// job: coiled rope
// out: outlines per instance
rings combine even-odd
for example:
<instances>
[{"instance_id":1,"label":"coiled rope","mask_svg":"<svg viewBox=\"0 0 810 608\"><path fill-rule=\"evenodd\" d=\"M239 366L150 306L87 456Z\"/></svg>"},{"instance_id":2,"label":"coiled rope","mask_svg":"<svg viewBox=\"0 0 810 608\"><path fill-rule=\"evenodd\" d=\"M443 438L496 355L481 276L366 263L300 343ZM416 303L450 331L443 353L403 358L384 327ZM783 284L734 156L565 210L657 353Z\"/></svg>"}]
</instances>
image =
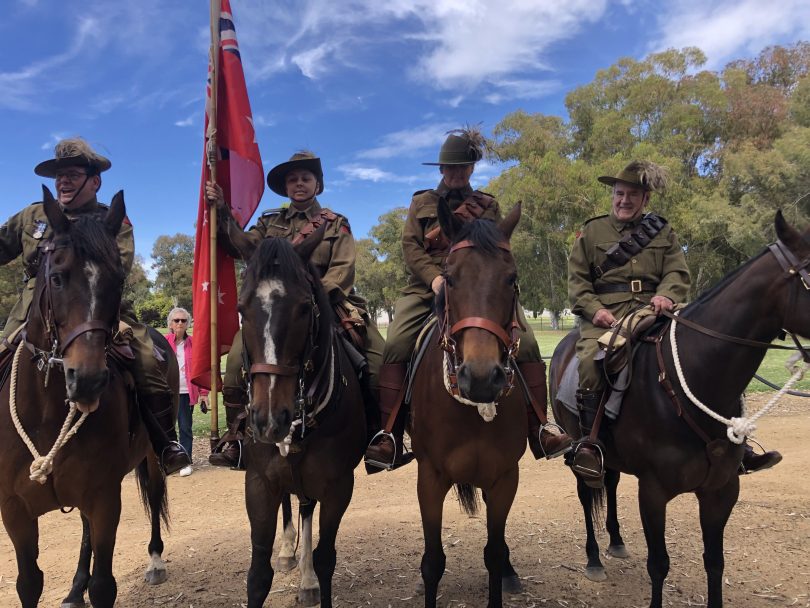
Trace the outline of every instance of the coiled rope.
<instances>
[{"instance_id":1,"label":"coiled rope","mask_svg":"<svg viewBox=\"0 0 810 608\"><path fill-rule=\"evenodd\" d=\"M735 444L741 444L747 437L752 436L756 429L756 421L770 410L793 385L801 379L810 364L805 363L803 367L795 364L797 359L791 362L794 373L787 382L755 415L748 417L743 416L739 417L726 418L718 414L698 399L691 391L687 384L682 368L679 356L675 329L677 323L674 319L670 326L670 341L674 364L680 384L684 392L693 404L710 417L727 426L727 438ZM674 315L678 315L680 311L675 311Z\"/></svg>"},{"instance_id":2,"label":"coiled rope","mask_svg":"<svg viewBox=\"0 0 810 608\"><path fill-rule=\"evenodd\" d=\"M449 376L450 362L448 353L444 351L443 379L445 388L450 395L457 401L463 404L476 407L480 416L487 422L492 421L497 414L497 402L481 403L475 402L465 398L458 394L454 394L451 388Z\"/></svg>"},{"instance_id":3,"label":"coiled rope","mask_svg":"<svg viewBox=\"0 0 810 608\"><path fill-rule=\"evenodd\" d=\"M53 460L58 452L67 442L70 438L76 434L88 415L85 411L72 427L71 425L77 409L77 403L69 401L69 410L56 441L50 451L44 456L40 455L32 441L23 428L17 412L16 401L16 391L18 364L23 347L19 345L14 356L12 366L9 403L11 416L18 434L28 448L33 457L33 461L30 467L30 479L44 485L48 476L53 471Z\"/></svg>"}]
</instances>

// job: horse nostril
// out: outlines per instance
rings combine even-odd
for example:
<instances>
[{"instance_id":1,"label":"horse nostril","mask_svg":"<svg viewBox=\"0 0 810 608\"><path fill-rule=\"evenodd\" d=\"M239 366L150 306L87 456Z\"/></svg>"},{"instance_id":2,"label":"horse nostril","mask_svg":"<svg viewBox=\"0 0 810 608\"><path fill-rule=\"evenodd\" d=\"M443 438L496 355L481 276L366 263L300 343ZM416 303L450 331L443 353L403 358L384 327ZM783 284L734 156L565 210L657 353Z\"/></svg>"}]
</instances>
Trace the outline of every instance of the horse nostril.
<instances>
[{"instance_id":1,"label":"horse nostril","mask_svg":"<svg viewBox=\"0 0 810 608\"><path fill-rule=\"evenodd\" d=\"M498 365L493 368L490 374L490 380L491 386L499 391L505 386L506 382L506 375L505 371L502 366Z\"/></svg>"},{"instance_id":2,"label":"horse nostril","mask_svg":"<svg viewBox=\"0 0 810 608\"><path fill-rule=\"evenodd\" d=\"M470 368L465 362L457 369L457 379L459 388L462 394L469 394L472 383L472 374Z\"/></svg>"}]
</instances>

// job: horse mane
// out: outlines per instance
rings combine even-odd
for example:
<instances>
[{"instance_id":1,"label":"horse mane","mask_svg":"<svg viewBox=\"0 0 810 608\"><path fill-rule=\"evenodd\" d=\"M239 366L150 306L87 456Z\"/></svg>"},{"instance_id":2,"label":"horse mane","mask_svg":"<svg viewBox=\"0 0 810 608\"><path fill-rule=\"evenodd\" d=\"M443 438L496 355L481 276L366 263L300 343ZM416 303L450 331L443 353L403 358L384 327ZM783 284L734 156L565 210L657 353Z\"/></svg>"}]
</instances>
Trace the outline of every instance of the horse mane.
<instances>
[{"instance_id":1,"label":"horse mane","mask_svg":"<svg viewBox=\"0 0 810 608\"><path fill-rule=\"evenodd\" d=\"M71 223L70 234L71 246L79 257L93 262L99 265L103 274L114 277L122 283L126 277L116 239L109 233L105 225L96 218L87 216L81 216Z\"/></svg>"},{"instance_id":2,"label":"horse mane","mask_svg":"<svg viewBox=\"0 0 810 608\"><path fill-rule=\"evenodd\" d=\"M245 272L252 277L255 286L258 282L268 279L277 279L285 283L311 283L320 314L322 327L331 327L332 321L332 308L322 284L318 270L311 262L305 263L288 240L276 237L263 239L248 263Z\"/></svg>"},{"instance_id":3,"label":"horse mane","mask_svg":"<svg viewBox=\"0 0 810 608\"><path fill-rule=\"evenodd\" d=\"M740 266L726 274L717 284L708 288L697 297L687 308L687 310L695 310L706 304L719 293L722 291L740 275L749 266L769 251L766 247L756 255L748 260Z\"/></svg>"},{"instance_id":4,"label":"horse mane","mask_svg":"<svg viewBox=\"0 0 810 608\"><path fill-rule=\"evenodd\" d=\"M494 221L486 219L477 219L465 223L453 239L453 244L466 240L470 241L477 247L490 254L496 254L499 250L498 245L504 241L503 235L498 228Z\"/></svg>"}]
</instances>

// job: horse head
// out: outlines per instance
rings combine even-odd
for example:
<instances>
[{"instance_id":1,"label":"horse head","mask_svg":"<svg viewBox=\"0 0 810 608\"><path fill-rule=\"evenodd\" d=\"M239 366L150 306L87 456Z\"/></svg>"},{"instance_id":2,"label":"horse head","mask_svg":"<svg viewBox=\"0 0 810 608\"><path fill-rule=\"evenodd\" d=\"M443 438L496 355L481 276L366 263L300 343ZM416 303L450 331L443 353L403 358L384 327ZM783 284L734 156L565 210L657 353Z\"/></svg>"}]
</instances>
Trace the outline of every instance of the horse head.
<instances>
[{"instance_id":1,"label":"horse head","mask_svg":"<svg viewBox=\"0 0 810 608\"><path fill-rule=\"evenodd\" d=\"M43 243L34 302L27 329L28 338L49 357L49 363L61 361L64 369L67 397L78 404L83 411L93 411L98 405L99 398L109 379L106 358L106 349L112 332L116 329L125 276L116 239L125 215L125 206L122 192L117 193L105 218L100 222L96 216L81 216L74 220L68 218L47 188L43 187L44 210L53 231L52 238Z\"/></svg>"},{"instance_id":2,"label":"horse head","mask_svg":"<svg viewBox=\"0 0 810 608\"><path fill-rule=\"evenodd\" d=\"M801 232L789 224L784 218L781 211L777 211L775 219L775 229L778 241L769 247L785 273L787 281L787 288L784 292L783 317L783 328L788 331L810 339L810 227Z\"/></svg>"},{"instance_id":3,"label":"horse head","mask_svg":"<svg viewBox=\"0 0 810 608\"><path fill-rule=\"evenodd\" d=\"M281 238L266 238L252 251L241 251L250 254L245 272L239 302L245 358L245 368L249 376L250 392L250 424L256 441L268 443L279 443L292 432L294 420L303 418L307 405L304 393L305 384L327 353L330 344L324 342L331 334L331 309L316 270L308 260L325 235L325 224L296 246Z\"/></svg>"},{"instance_id":4,"label":"horse head","mask_svg":"<svg viewBox=\"0 0 810 608\"><path fill-rule=\"evenodd\" d=\"M517 349L517 334L519 327L517 319L518 293L516 266L510 249L509 240L521 214L521 204L516 205L505 219L498 224L488 220L464 222L454 215L443 198L438 206L438 217L443 232L452 243L443 274L445 281L442 291L437 299L437 311L443 331L442 345L457 368L458 387L462 396L475 402L483 403L494 402L509 383L508 364Z\"/></svg>"}]
</instances>

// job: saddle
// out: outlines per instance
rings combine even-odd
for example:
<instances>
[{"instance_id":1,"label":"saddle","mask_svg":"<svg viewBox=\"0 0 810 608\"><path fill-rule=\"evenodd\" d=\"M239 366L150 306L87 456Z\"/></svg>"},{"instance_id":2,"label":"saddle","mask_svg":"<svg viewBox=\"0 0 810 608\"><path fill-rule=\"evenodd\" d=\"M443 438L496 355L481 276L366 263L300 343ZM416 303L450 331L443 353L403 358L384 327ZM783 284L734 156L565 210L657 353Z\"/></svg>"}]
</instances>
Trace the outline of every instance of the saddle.
<instances>
[{"instance_id":1,"label":"saddle","mask_svg":"<svg viewBox=\"0 0 810 608\"><path fill-rule=\"evenodd\" d=\"M639 343L641 338L647 335L658 319L652 307L648 305L636 309L627 314L612 328L600 336L597 340L600 346L600 351L594 359L601 360L605 371L609 376L615 376L629 365L635 350L635 346Z\"/></svg>"}]
</instances>

